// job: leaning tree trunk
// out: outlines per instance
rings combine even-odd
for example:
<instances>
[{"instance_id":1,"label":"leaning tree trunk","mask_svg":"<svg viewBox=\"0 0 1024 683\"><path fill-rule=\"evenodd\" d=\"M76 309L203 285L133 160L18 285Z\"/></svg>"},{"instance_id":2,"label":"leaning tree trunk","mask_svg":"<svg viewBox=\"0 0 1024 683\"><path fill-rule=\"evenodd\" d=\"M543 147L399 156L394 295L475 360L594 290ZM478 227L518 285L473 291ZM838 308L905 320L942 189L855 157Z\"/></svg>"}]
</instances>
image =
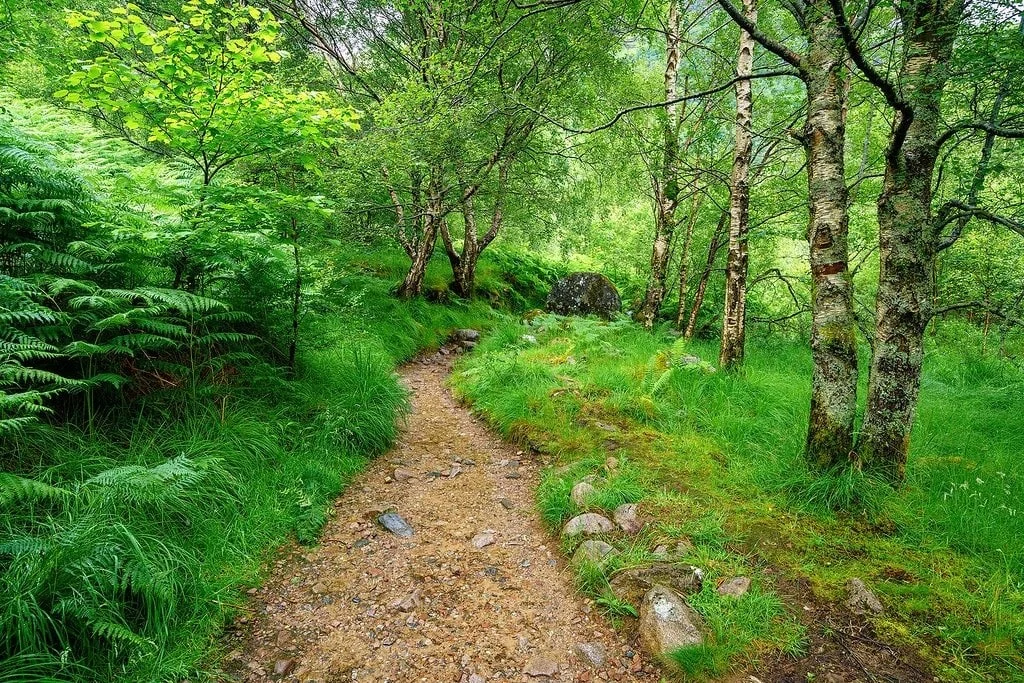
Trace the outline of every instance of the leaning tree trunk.
<instances>
[{"instance_id":1,"label":"leaning tree trunk","mask_svg":"<svg viewBox=\"0 0 1024 683\"><path fill-rule=\"evenodd\" d=\"M651 329L664 299L678 197L679 105L674 103L665 106L663 132L663 157L661 177L652 179L655 199L655 232L651 260L651 270L644 298L634 317L645 329ZM664 74L664 88L666 103L675 100L680 51L680 18L677 1L670 0L666 37L666 66Z\"/></svg>"},{"instance_id":2,"label":"leaning tree trunk","mask_svg":"<svg viewBox=\"0 0 1024 683\"><path fill-rule=\"evenodd\" d=\"M855 320L853 306L853 284L848 265L848 193L844 173L845 122L843 113L844 89L842 71L845 52L841 35L825 0L808 3L808 46L805 74L807 110L804 138L808 156L809 242L812 317L811 344L813 365L810 416L805 453L810 465L827 470L852 454L858 376Z\"/></svg>"},{"instance_id":3,"label":"leaning tree trunk","mask_svg":"<svg viewBox=\"0 0 1024 683\"><path fill-rule=\"evenodd\" d=\"M709 245L704 269L698 282L688 320L684 333L684 339L690 339L695 335L697 319L702 308L707 288L717 255L723 243L723 239L729 215L727 212L723 212L719 220Z\"/></svg>"},{"instance_id":4,"label":"leaning tree trunk","mask_svg":"<svg viewBox=\"0 0 1024 683\"><path fill-rule=\"evenodd\" d=\"M880 275L876 303L876 325L865 416L857 448L867 467L877 470L895 484L904 479L912 426L920 388L925 327L930 317L932 282L939 235L931 212L933 175L938 154L938 132L941 121L941 98L948 76L948 64L962 7L962 0L940 8L927 3L909 3L900 8L907 40L899 79L912 120L906 125L905 114L898 112L887 156L883 189L878 201Z\"/></svg>"},{"instance_id":5,"label":"leaning tree trunk","mask_svg":"<svg viewBox=\"0 0 1024 683\"><path fill-rule=\"evenodd\" d=\"M433 253L439 230L444 219L443 206L439 177L435 172L428 186L426 199L422 205L421 216L417 217L417 228L413 240L405 239L404 230L402 234L403 244L411 261L409 269L396 293L401 298L412 298L421 295L426 270ZM413 209L421 205L416 196L418 192L414 194Z\"/></svg>"},{"instance_id":6,"label":"leaning tree trunk","mask_svg":"<svg viewBox=\"0 0 1024 683\"><path fill-rule=\"evenodd\" d=\"M748 32L741 28L737 66L737 76L744 79L736 83L737 104L734 158L730 187L729 251L726 269L726 281L723 326L719 364L724 369L734 369L742 363L744 352L746 291L748 264L747 240L749 225L749 174L752 152L752 85L748 77L752 74L754 41ZM756 24L757 16L756 0L743 0L743 12L752 24Z\"/></svg>"}]
</instances>

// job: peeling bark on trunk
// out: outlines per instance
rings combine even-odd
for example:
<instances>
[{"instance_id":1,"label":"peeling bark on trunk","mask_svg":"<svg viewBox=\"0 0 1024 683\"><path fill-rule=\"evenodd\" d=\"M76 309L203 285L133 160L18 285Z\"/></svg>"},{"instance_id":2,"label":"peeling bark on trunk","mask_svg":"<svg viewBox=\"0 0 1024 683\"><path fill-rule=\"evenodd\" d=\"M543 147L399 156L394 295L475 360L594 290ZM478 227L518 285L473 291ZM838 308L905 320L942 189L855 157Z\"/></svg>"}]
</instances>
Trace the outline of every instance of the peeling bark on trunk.
<instances>
[{"instance_id":1,"label":"peeling bark on trunk","mask_svg":"<svg viewBox=\"0 0 1024 683\"><path fill-rule=\"evenodd\" d=\"M684 339L691 339L695 333L697 319L701 310L710 278L718 252L721 248L729 216L728 212L723 212L716 227L715 231L709 244L705 266L698 283L693 302L684 334Z\"/></svg>"},{"instance_id":2,"label":"peeling bark on trunk","mask_svg":"<svg viewBox=\"0 0 1024 683\"><path fill-rule=\"evenodd\" d=\"M744 352L745 326L746 286L748 268L747 235L749 227L749 174L752 151L752 87L749 78L736 83L736 136L730 191L729 253L727 263L724 313L719 364L724 369L734 369L742 363ZM746 30L741 29L737 65L737 76L744 77L752 74L754 41ZM743 12L750 23L756 25L757 17L756 0L743 0Z\"/></svg>"},{"instance_id":3,"label":"peeling bark on trunk","mask_svg":"<svg viewBox=\"0 0 1024 683\"><path fill-rule=\"evenodd\" d=\"M395 293L398 297L407 299L420 295L426 270L433 252L439 230L444 221L443 200L441 189L440 173L438 169L433 169L425 197L423 197L421 179L414 175L411 188L412 234L409 234L406 212L397 192L393 187L389 187L389 192L396 211L396 237L410 259L411 263L406 275ZM388 179L386 168L383 176Z\"/></svg>"},{"instance_id":4,"label":"peeling bark on trunk","mask_svg":"<svg viewBox=\"0 0 1024 683\"><path fill-rule=\"evenodd\" d=\"M932 212L932 180L937 158L942 95L948 76L948 65L964 0L947 3L906 2L899 7L906 41L899 79L909 113L898 113L887 155L883 190L878 201L880 271L876 305L876 325L865 418L857 448L866 465L898 484L904 478L913 421L920 389L924 331L930 316L932 284L939 234Z\"/></svg>"},{"instance_id":5,"label":"peeling bark on trunk","mask_svg":"<svg viewBox=\"0 0 1024 683\"><path fill-rule=\"evenodd\" d=\"M853 285L848 264L848 192L844 175L845 118L843 110L845 89L842 74L845 51L841 36L825 0L808 3L808 52L804 61L807 107L804 137L808 157L809 243L812 319L811 342L813 365L811 406L805 454L810 465L825 470L848 459L853 450L858 375L855 320L853 308Z\"/></svg>"},{"instance_id":6,"label":"peeling bark on trunk","mask_svg":"<svg viewBox=\"0 0 1024 683\"><path fill-rule=\"evenodd\" d=\"M664 299L679 190L678 183L679 126L680 114L678 103L665 106L663 132L663 159L660 177L652 178L655 203L655 231L651 259L650 273L644 297L635 315L635 319L646 329L651 329ZM680 54L680 18L677 2L672 0L669 5L666 39L666 66L664 76L664 89L666 102L676 99L678 70Z\"/></svg>"}]
</instances>

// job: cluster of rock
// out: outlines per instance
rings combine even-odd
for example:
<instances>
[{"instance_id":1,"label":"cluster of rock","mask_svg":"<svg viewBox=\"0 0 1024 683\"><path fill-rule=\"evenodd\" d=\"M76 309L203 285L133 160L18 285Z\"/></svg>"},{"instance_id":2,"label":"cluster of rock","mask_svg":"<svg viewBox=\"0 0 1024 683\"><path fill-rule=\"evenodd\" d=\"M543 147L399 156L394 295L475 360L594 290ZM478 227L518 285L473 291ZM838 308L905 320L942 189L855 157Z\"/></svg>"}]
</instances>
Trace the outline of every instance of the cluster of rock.
<instances>
[{"instance_id":1,"label":"cluster of rock","mask_svg":"<svg viewBox=\"0 0 1024 683\"><path fill-rule=\"evenodd\" d=\"M469 351L476 347L480 340L480 332L474 329L466 328L453 330L449 338L449 342L455 346L459 351Z\"/></svg>"},{"instance_id":2,"label":"cluster of rock","mask_svg":"<svg viewBox=\"0 0 1024 683\"><path fill-rule=\"evenodd\" d=\"M629 566L611 572L608 581L609 589L615 599L634 608L638 616L638 637L641 645L651 656L660 657L684 647L699 645L704 642L704 626L699 615L687 602L687 597L701 590L704 577L702 570L685 561L693 546L687 541L678 541L672 549L665 545L658 546L651 553L651 562L638 566ZM575 483L570 494L572 502L582 512L567 521L560 532L564 538L583 538L572 556L571 564L577 567L588 565L606 573L610 571L619 552L610 542L616 534L635 537L645 527L638 504L628 503L617 506L608 517L606 511L588 510L590 500L599 490L601 479L596 475L588 475ZM740 597L749 589L750 579L746 577L732 577L722 582L718 589L721 594ZM606 470L613 471L618 464L612 457L606 465Z\"/></svg>"},{"instance_id":3,"label":"cluster of rock","mask_svg":"<svg viewBox=\"0 0 1024 683\"><path fill-rule=\"evenodd\" d=\"M704 642L705 627L699 614L688 604L687 597L702 590L704 578L702 570L686 561L694 548L688 540L677 541L673 546L659 545L650 552L650 562L637 566L628 566L612 571L619 552L612 543L617 535L634 536L645 527L638 505L631 502L617 506L608 518L606 510L594 511L590 503L603 481L596 475L588 475L575 483L570 492L571 501L582 512L567 521L560 532L564 538L583 538L571 558L571 564L579 569L585 566L597 569L608 576L608 588L615 599L632 607L638 616L638 642L652 657L660 658L682 648L700 645ZM881 614L883 605L860 579L851 579L847 585L847 608L856 614ZM751 579L744 575L721 578L715 589L720 596L739 599L751 588ZM604 468L611 473L618 463L610 457Z\"/></svg>"}]
</instances>

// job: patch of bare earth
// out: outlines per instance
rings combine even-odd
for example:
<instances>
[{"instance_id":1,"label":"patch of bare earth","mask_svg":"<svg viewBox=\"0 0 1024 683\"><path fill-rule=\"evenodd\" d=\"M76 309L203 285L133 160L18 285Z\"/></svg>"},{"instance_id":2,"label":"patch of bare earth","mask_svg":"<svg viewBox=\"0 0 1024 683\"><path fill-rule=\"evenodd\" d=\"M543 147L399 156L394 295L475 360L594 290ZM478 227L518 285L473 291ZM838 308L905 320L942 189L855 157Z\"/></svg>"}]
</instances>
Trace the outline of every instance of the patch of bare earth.
<instances>
[{"instance_id":1,"label":"patch of bare earth","mask_svg":"<svg viewBox=\"0 0 1024 683\"><path fill-rule=\"evenodd\" d=\"M268 582L254 594L250 612L228 637L227 672L237 680L256 682L279 680L327 683L337 681L423 682L545 681L658 681L661 677L654 665L608 623L594 605L574 592L571 574L560 555L556 539L544 529L535 511L534 496L540 463L494 436L450 395L444 384L450 365L436 358L408 364L401 373L411 392L413 410L399 444L369 467L338 501L318 548L291 548L276 564ZM414 528L413 536L403 539L381 528L375 521L379 513L390 506Z\"/></svg>"}]
</instances>

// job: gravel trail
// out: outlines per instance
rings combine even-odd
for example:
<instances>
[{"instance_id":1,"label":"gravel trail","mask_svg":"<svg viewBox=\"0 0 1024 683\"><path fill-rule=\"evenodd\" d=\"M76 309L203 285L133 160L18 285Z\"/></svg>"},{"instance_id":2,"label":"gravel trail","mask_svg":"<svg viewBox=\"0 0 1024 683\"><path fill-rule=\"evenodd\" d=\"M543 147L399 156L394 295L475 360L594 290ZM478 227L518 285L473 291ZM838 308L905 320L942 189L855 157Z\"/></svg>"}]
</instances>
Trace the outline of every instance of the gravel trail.
<instances>
[{"instance_id":1,"label":"gravel trail","mask_svg":"<svg viewBox=\"0 0 1024 683\"><path fill-rule=\"evenodd\" d=\"M534 506L540 464L535 457L501 441L454 399L445 385L451 358L440 354L406 365L400 372L412 395L412 412L398 444L357 478L338 501L318 548L293 548L277 562L267 583L253 594L249 614L228 639L227 671L237 680L257 682L276 680L327 683L345 681L483 683L487 681L661 681L657 669L600 614L600 610L574 592L571 574L558 551L558 541L544 529ZM411 538L400 538L375 523L378 513L390 507L415 529Z\"/></svg>"}]
</instances>

